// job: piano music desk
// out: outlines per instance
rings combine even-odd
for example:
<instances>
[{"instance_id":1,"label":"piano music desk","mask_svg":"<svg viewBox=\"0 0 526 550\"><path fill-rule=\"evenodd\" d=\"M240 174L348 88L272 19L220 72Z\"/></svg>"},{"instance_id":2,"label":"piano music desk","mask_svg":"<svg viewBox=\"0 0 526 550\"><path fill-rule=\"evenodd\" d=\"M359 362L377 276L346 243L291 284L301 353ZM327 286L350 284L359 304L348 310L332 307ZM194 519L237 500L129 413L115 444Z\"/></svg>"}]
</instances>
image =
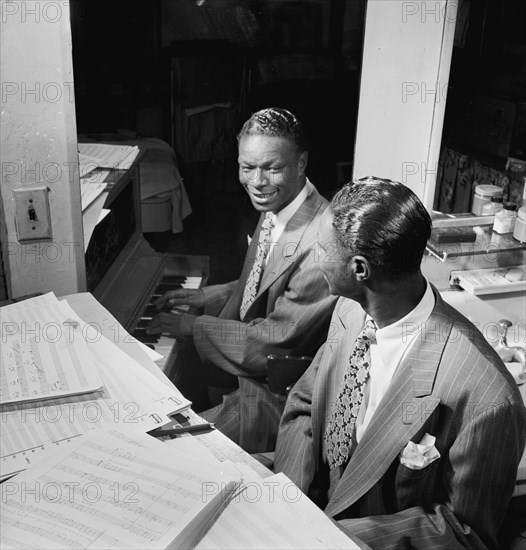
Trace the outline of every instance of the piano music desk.
<instances>
[{"instance_id":1,"label":"piano music desk","mask_svg":"<svg viewBox=\"0 0 526 550\"><path fill-rule=\"evenodd\" d=\"M108 185L109 193L104 206L111 211L95 228L86 252L86 268L88 289L106 310L129 332L141 340L154 345L165 358L161 368L167 373L177 373L176 365L178 355L184 350L185 342L176 342L174 338L164 337L152 343L152 337L146 337L145 328L148 322L144 317L151 316L151 306L156 290L168 279L189 288L199 288L206 284L209 271L209 257L200 255L161 254L155 251L144 238L141 215L141 173L143 162L151 152L142 150L127 170L111 170L105 181ZM186 284L192 279L192 287ZM144 312L149 308L148 315Z\"/></svg>"}]
</instances>

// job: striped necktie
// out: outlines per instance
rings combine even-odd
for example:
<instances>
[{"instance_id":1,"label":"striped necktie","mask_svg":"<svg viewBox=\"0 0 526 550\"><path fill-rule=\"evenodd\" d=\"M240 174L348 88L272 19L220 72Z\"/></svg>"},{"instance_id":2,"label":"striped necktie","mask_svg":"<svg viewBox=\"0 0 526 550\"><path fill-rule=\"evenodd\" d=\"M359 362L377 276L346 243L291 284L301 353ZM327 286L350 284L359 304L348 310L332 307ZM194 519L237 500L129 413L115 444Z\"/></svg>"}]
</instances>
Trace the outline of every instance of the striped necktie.
<instances>
[{"instance_id":1,"label":"striped necktie","mask_svg":"<svg viewBox=\"0 0 526 550\"><path fill-rule=\"evenodd\" d=\"M370 364L370 344L376 341L376 326L373 320L368 320L357 339L349 359L349 366L344 378L338 397L326 430L324 436L329 467L332 469L338 466L345 465L351 456L353 435L358 414L363 400L365 385L369 374Z\"/></svg>"},{"instance_id":2,"label":"striped necktie","mask_svg":"<svg viewBox=\"0 0 526 550\"><path fill-rule=\"evenodd\" d=\"M274 227L274 214L267 212L263 221L259 235L259 239L257 247L256 257L247 279L240 308L240 319L243 320L249 308L254 301L257 294L264 263L269 249L271 233Z\"/></svg>"}]
</instances>

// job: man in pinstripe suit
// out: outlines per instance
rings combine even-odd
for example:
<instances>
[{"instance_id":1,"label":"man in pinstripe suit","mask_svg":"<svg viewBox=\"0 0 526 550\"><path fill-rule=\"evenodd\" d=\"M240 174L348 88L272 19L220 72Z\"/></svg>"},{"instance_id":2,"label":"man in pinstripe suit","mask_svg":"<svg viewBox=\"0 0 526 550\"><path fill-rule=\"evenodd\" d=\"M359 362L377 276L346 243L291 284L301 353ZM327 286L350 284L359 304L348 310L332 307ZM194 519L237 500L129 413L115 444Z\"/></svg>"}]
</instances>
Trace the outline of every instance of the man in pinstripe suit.
<instances>
[{"instance_id":1,"label":"man in pinstripe suit","mask_svg":"<svg viewBox=\"0 0 526 550\"><path fill-rule=\"evenodd\" d=\"M288 475L303 491L308 492L343 529L377 549L417 549L497 548L496 535L514 488L517 467L525 445L526 431L525 408L517 387L502 361L471 322L445 303L420 272L420 264L431 226L429 216L415 194L401 184L371 177L343 187L321 218L319 241L327 256L321 261L331 292L341 296L333 313L330 337L289 395L280 426L275 456L275 469ZM357 339L366 323L372 328L365 347ZM366 377L361 398L359 373L365 368ZM356 415L347 414L356 404ZM355 350L363 349L357 361Z\"/></svg>"},{"instance_id":2,"label":"man in pinstripe suit","mask_svg":"<svg viewBox=\"0 0 526 550\"><path fill-rule=\"evenodd\" d=\"M288 110L270 108L254 113L244 125L239 135L239 177L255 209L261 213L260 220L249 247L239 280L226 284L210 286L198 291L179 290L168 293L159 300L158 306L188 304L204 309L202 316L161 313L152 321L152 330L170 331L174 336L192 335L197 357L184 366L191 382L223 387L237 386L239 376L239 390L225 396L222 405L201 414L249 452L273 450L279 422L285 399L270 392L264 380L267 356L271 354L286 355L313 355L325 339L336 300L329 292L313 246L316 240L318 223L328 203L305 176L308 154L301 124ZM191 384L186 383L181 389L190 399Z\"/></svg>"}]
</instances>

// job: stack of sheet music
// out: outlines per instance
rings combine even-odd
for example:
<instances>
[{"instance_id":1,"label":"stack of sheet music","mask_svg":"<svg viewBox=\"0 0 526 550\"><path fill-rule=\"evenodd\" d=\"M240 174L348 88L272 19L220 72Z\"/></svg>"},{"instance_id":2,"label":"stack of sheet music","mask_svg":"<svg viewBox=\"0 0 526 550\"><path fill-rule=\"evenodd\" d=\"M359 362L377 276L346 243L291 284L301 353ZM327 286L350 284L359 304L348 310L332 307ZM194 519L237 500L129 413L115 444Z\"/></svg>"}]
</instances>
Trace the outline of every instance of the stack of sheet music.
<instances>
[{"instance_id":1,"label":"stack of sheet music","mask_svg":"<svg viewBox=\"0 0 526 550\"><path fill-rule=\"evenodd\" d=\"M359 547L341 531L283 474L262 478L244 464L218 461L190 436L171 441L172 445L163 443L133 427L111 427L82 437L60 452L50 453L40 463L1 485L2 511L0 518L0 541L3 548L158 548L242 549L251 548L267 548L354 549Z\"/></svg>"},{"instance_id":2,"label":"stack of sheet music","mask_svg":"<svg viewBox=\"0 0 526 550\"><path fill-rule=\"evenodd\" d=\"M78 143L79 153L79 163L81 166L81 176L98 167L103 168L124 170L130 168L139 152L138 146L120 145L113 145L101 143Z\"/></svg>"},{"instance_id":3,"label":"stack of sheet music","mask_svg":"<svg viewBox=\"0 0 526 550\"><path fill-rule=\"evenodd\" d=\"M126 145L113 145L101 143L79 143L79 167L81 190L81 200L83 219L85 251L86 250L95 227L110 212L103 207L108 194L105 190L106 186L104 182L111 169L125 170L131 166L140 151L139 147Z\"/></svg>"},{"instance_id":4,"label":"stack of sheet music","mask_svg":"<svg viewBox=\"0 0 526 550\"><path fill-rule=\"evenodd\" d=\"M38 464L1 486L2 498L2 512L0 516L0 541L3 547L34 548L192 548L210 524L234 495L241 484L240 474L233 469L223 472L194 456L191 461L185 452L171 449L135 428L118 430L112 427L78 439L62 452L50 454ZM28 487L33 489L32 497L28 498Z\"/></svg>"},{"instance_id":5,"label":"stack of sheet music","mask_svg":"<svg viewBox=\"0 0 526 550\"><path fill-rule=\"evenodd\" d=\"M176 390L163 383L102 334L96 323L85 323L65 301L60 301L52 293L0 308L2 344L0 354L0 479L4 479L37 462L47 448L66 445L79 435L112 423L132 423L140 425L145 429L153 428L169 421L168 415L188 408L191 404ZM114 333L115 339L123 339L130 336L121 328Z\"/></svg>"},{"instance_id":6,"label":"stack of sheet music","mask_svg":"<svg viewBox=\"0 0 526 550\"><path fill-rule=\"evenodd\" d=\"M83 225L84 245L85 251L87 250L91 237L96 226L99 223L109 214L110 210L104 207L108 194L105 190L107 184L103 182L110 171L105 170L92 172L88 176L80 180L81 192L81 200Z\"/></svg>"}]
</instances>

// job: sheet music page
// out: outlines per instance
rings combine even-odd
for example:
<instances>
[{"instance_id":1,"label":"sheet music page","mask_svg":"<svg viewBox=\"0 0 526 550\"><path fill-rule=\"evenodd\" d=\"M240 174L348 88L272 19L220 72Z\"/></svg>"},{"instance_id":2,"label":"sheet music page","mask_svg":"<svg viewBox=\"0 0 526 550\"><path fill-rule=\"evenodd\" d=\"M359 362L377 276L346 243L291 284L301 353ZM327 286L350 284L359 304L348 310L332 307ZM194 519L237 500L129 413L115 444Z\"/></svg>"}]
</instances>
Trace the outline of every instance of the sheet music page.
<instances>
[{"instance_id":1,"label":"sheet music page","mask_svg":"<svg viewBox=\"0 0 526 550\"><path fill-rule=\"evenodd\" d=\"M79 153L79 170L80 178L83 178L91 172L96 169L101 165L101 159L91 156Z\"/></svg>"},{"instance_id":2,"label":"sheet music page","mask_svg":"<svg viewBox=\"0 0 526 550\"><path fill-rule=\"evenodd\" d=\"M84 323L66 302L60 302L68 313L68 317L78 322L79 328L96 363L103 383L102 391L94 393L32 403L4 405L0 409L1 440L0 451L0 479L23 470L37 461L48 446L69 445L74 438L82 434L109 424L121 424L142 425L144 430L155 428L169 421L168 415L188 408L191 404L179 391L169 387L102 335L97 323ZM122 327L115 326L114 341L125 339L127 334Z\"/></svg>"},{"instance_id":3,"label":"sheet music page","mask_svg":"<svg viewBox=\"0 0 526 550\"><path fill-rule=\"evenodd\" d=\"M84 245L85 251L87 250L91 237L96 226L99 221L100 216L108 194L108 192L104 191L95 198L91 204L82 212L83 227Z\"/></svg>"},{"instance_id":4,"label":"sheet music page","mask_svg":"<svg viewBox=\"0 0 526 550\"><path fill-rule=\"evenodd\" d=\"M106 144L100 143L79 143L79 152L84 155L90 156L99 159L99 166L111 169L125 169L129 168L135 159L139 152L139 148L136 146Z\"/></svg>"},{"instance_id":5,"label":"sheet music page","mask_svg":"<svg viewBox=\"0 0 526 550\"><path fill-rule=\"evenodd\" d=\"M93 183L97 184L104 183L106 179L112 170L108 169L97 168L86 175L81 177L81 183L85 181L86 182Z\"/></svg>"},{"instance_id":6,"label":"sheet music page","mask_svg":"<svg viewBox=\"0 0 526 550\"><path fill-rule=\"evenodd\" d=\"M100 213L97 222L97 224L101 222L111 211L110 209L105 209L103 208Z\"/></svg>"},{"instance_id":7,"label":"sheet music page","mask_svg":"<svg viewBox=\"0 0 526 550\"><path fill-rule=\"evenodd\" d=\"M94 200L104 191L107 185L106 183L91 182L88 177L80 180L81 192L81 207L82 211L85 211L87 207L91 205Z\"/></svg>"},{"instance_id":8,"label":"sheet music page","mask_svg":"<svg viewBox=\"0 0 526 550\"><path fill-rule=\"evenodd\" d=\"M80 332L74 329L79 323L71 324L67 308L58 303L44 307L1 311L1 336L2 344L0 352L0 405L55 398L100 390L103 384L95 362Z\"/></svg>"},{"instance_id":9,"label":"sheet music page","mask_svg":"<svg viewBox=\"0 0 526 550\"><path fill-rule=\"evenodd\" d=\"M301 548L318 549L358 549L357 544L348 537L305 495L283 474L277 474L259 481L253 480L245 484L246 489L230 502L228 506L196 547L201 550L241 549L297 549Z\"/></svg>"},{"instance_id":10,"label":"sheet music page","mask_svg":"<svg viewBox=\"0 0 526 550\"><path fill-rule=\"evenodd\" d=\"M43 307L48 305L60 303L53 292L50 292L45 294L34 297L30 299L24 300L3 306L0 309L0 319L4 318L3 317L4 313L10 313L10 314L24 310L42 306Z\"/></svg>"},{"instance_id":11,"label":"sheet music page","mask_svg":"<svg viewBox=\"0 0 526 550\"><path fill-rule=\"evenodd\" d=\"M222 463L229 461L236 464L242 463L245 464L259 476L263 478L270 476L272 472L240 447L232 444L231 440L218 430L214 430L205 434L194 434L194 438L198 440L212 455ZM190 419L197 423L205 421L200 416L191 409L184 413Z\"/></svg>"},{"instance_id":12,"label":"sheet music page","mask_svg":"<svg viewBox=\"0 0 526 550\"><path fill-rule=\"evenodd\" d=\"M118 166L119 169L128 169L134 161L140 151L139 147L135 146L129 148L129 150L128 155L123 158L120 162Z\"/></svg>"},{"instance_id":13,"label":"sheet music page","mask_svg":"<svg viewBox=\"0 0 526 550\"><path fill-rule=\"evenodd\" d=\"M119 431L112 427L80 438L64 452L57 453L0 486L2 502L2 514L0 518L0 539L2 547L67 549L72 548L153 548L186 547L186 543L201 535L200 531L207 518L216 514L222 504L225 487L233 486L240 481L203 462L188 458L185 453L168 448L153 438L137 431Z\"/></svg>"}]
</instances>

